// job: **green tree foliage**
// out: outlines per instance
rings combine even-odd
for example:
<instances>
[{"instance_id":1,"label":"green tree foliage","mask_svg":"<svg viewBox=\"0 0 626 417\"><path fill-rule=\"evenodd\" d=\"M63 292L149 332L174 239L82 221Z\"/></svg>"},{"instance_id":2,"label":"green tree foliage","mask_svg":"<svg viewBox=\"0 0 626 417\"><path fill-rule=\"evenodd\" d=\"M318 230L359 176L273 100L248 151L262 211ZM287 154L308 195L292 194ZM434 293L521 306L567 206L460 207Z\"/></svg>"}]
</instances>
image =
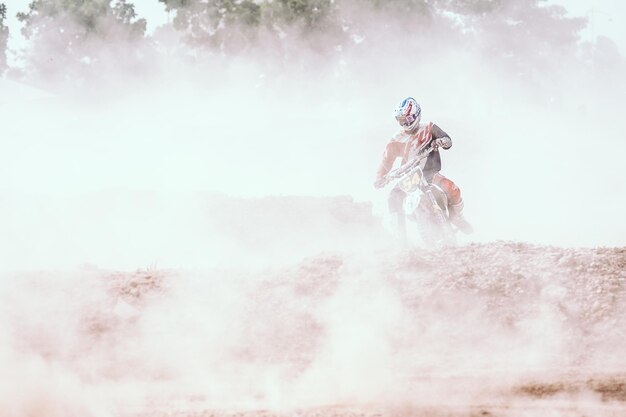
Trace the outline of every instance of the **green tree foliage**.
<instances>
[{"instance_id":1,"label":"green tree foliage","mask_svg":"<svg viewBox=\"0 0 626 417\"><path fill-rule=\"evenodd\" d=\"M68 28L72 27L71 37L77 40L93 37L108 38L112 36L125 36L130 38L144 35L146 24L145 19L137 19L133 5L123 0L117 0L113 1L105 0L34 0L29 5L29 11L17 13L18 20L24 23L23 33L27 38L31 38L49 30L59 33L66 33Z\"/></svg>"},{"instance_id":2,"label":"green tree foliage","mask_svg":"<svg viewBox=\"0 0 626 417\"><path fill-rule=\"evenodd\" d=\"M0 3L0 75L7 67L7 54L6 56L8 38L9 36L9 29L5 23L7 15L7 9L5 3Z\"/></svg>"},{"instance_id":3,"label":"green tree foliage","mask_svg":"<svg viewBox=\"0 0 626 417\"><path fill-rule=\"evenodd\" d=\"M461 16L461 28L481 41L489 53L497 56L506 57L519 64L532 63L536 64L543 60L548 60L557 55L573 53L579 39L579 32L586 26L586 18L570 18L566 16L566 11L563 7L546 4L546 0L443 0L437 6Z\"/></svg>"},{"instance_id":4,"label":"green tree foliage","mask_svg":"<svg viewBox=\"0 0 626 417\"><path fill-rule=\"evenodd\" d=\"M22 34L33 42L33 46L27 59L40 75L51 77L95 73L98 65L105 61L129 59L129 55L121 56L126 50L116 50L120 43L128 44L143 38L146 27L146 19L138 19L133 5L125 0L63 0L32 0L27 11L18 13L17 18L23 23Z\"/></svg>"},{"instance_id":5,"label":"green tree foliage","mask_svg":"<svg viewBox=\"0 0 626 417\"><path fill-rule=\"evenodd\" d=\"M173 17L172 26L194 50L219 51L224 54L248 51L259 45L263 55L286 58L301 57L301 50L314 51L322 59L347 53L352 48L360 53L371 53L378 48L394 48L406 53L421 53L456 45L455 49L483 53L485 58L521 73L548 66L564 57L573 57L578 48L579 33L587 21L568 17L562 7L549 5L546 0L158 0ZM27 11L18 14L24 35L33 41L33 51L27 59L40 73L65 75L77 66L96 68L98 63L119 55L116 47L119 42L130 44L144 38L146 21L137 17L133 4L128 0L32 0Z\"/></svg>"},{"instance_id":6,"label":"green tree foliage","mask_svg":"<svg viewBox=\"0 0 626 417\"><path fill-rule=\"evenodd\" d=\"M435 3L435 7L443 10L447 10L464 15L487 15L495 11L502 6L502 4L507 0L439 0Z\"/></svg>"},{"instance_id":7,"label":"green tree foliage","mask_svg":"<svg viewBox=\"0 0 626 417\"><path fill-rule=\"evenodd\" d=\"M569 53L577 47L578 35L586 23L584 19L569 18L562 7L547 4L546 0L265 0L160 0L168 11L175 12L174 27L184 32L193 44L221 48L230 40L237 39L249 45L254 42L260 30L279 35L297 26L301 35L314 35L328 41L326 47L332 49L342 44L349 47L345 40L351 38L382 40L399 33L416 44L428 33L429 40L438 35L447 36L451 33L458 33L460 39L474 47L481 47L486 54L516 65L524 65L530 61L536 63L558 53Z\"/></svg>"},{"instance_id":8,"label":"green tree foliage","mask_svg":"<svg viewBox=\"0 0 626 417\"><path fill-rule=\"evenodd\" d=\"M366 0L365 3L368 4L378 10L387 10L400 15L409 16L415 18L421 16L427 16L432 13L433 7L427 0Z\"/></svg>"},{"instance_id":9,"label":"green tree foliage","mask_svg":"<svg viewBox=\"0 0 626 417\"><path fill-rule=\"evenodd\" d=\"M327 18L333 14L334 10L334 2L327 0L275 0L277 1L263 3L266 24L279 23L285 23L289 24L302 23L308 29L316 28L322 26Z\"/></svg>"},{"instance_id":10,"label":"green tree foliage","mask_svg":"<svg viewBox=\"0 0 626 417\"><path fill-rule=\"evenodd\" d=\"M217 46L224 42L225 36L230 34L232 28L236 27L237 31L241 31L244 37L248 38L255 27L259 25L261 18L261 7L253 1L249 0L238 1L234 0L211 0L207 1L197 0L158 0L164 3L168 12L175 11L176 15L173 22L175 28L184 32L188 35L188 40L195 44L202 44Z\"/></svg>"},{"instance_id":11,"label":"green tree foliage","mask_svg":"<svg viewBox=\"0 0 626 417\"><path fill-rule=\"evenodd\" d=\"M175 28L185 33L188 39L192 44L201 46L216 47L223 49L238 49L252 45L257 38L260 31L278 36L283 35L287 27L298 27L303 30L310 31L322 28L334 11L334 0L278 0L270 1L236 0L158 0L165 4L167 11L176 13L173 23Z\"/></svg>"},{"instance_id":12,"label":"green tree foliage","mask_svg":"<svg viewBox=\"0 0 626 417\"><path fill-rule=\"evenodd\" d=\"M453 45L453 50L470 53L474 56L481 56L485 64L525 78L534 78L536 74L543 74L535 78L548 79L543 75L549 72L556 73L571 64L576 65L581 30L586 26L586 19L568 17L563 7L551 5L545 0L340 0L341 5L358 4L360 8L354 15L362 14L363 4L369 4L376 14L369 13L363 24L356 19L351 27L366 52L369 46L376 48L398 48L408 54L422 54L443 53Z\"/></svg>"}]
</instances>

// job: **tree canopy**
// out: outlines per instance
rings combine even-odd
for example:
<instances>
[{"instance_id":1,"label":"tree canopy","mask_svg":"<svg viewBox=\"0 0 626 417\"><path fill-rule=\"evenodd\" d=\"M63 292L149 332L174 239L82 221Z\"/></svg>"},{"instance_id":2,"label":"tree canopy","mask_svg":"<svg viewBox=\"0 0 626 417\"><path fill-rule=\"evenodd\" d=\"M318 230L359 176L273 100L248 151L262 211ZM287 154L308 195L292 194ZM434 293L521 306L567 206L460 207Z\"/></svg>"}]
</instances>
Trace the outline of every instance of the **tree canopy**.
<instances>
[{"instance_id":1,"label":"tree canopy","mask_svg":"<svg viewBox=\"0 0 626 417\"><path fill-rule=\"evenodd\" d=\"M379 23L400 24L406 36L415 36L417 30L439 32L461 31L465 37L478 39L490 53L505 56L515 55L520 59L525 59L531 54L545 55L551 53L547 49L554 48L560 51L573 48L578 40L578 34L586 23L584 19L567 17L563 7L547 5L545 0L318 0L158 0L166 5L166 10L175 13L174 27L186 34L189 41L196 46L223 47L227 40L236 37L249 44L254 42L259 30L265 30L280 36L285 28L296 26L307 34L314 32L321 34L331 29L338 39L334 39L329 47L334 47L344 39L363 34L350 31L378 31L380 26L369 21L369 29L364 29L364 25L346 25L360 21L360 15L379 15Z\"/></svg>"},{"instance_id":2,"label":"tree canopy","mask_svg":"<svg viewBox=\"0 0 626 417\"><path fill-rule=\"evenodd\" d=\"M328 57L346 53L352 48L366 51L379 48L412 46L426 40L432 44L439 40L454 40L462 50L470 49L519 72L547 67L564 56L575 56L579 47L579 34L586 24L585 19L567 17L564 8L548 4L545 0L152 0L162 3L172 19L167 25L179 34L187 49L195 54L209 53L234 54L253 50L257 56L287 54L294 50L311 50ZM136 56L119 56L128 53L128 48L117 48L119 44L132 45L146 40L146 20L137 16L132 0L32 0L26 10L16 14L23 26L22 33L31 41L32 47L23 59L34 72L65 77L72 76L73 70L83 73L111 60L132 61ZM6 7L0 15L0 48L5 52L8 33L5 23ZM6 52L0 56L0 64L6 65ZM149 38L143 45L155 45Z\"/></svg>"},{"instance_id":3,"label":"tree canopy","mask_svg":"<svg viewBox=\"0 0 626 417\"><path fill-rule=\"evenodd\" d=\"M0 75L7 67L7 55L6 53L7 49L7 45L9 34L9 30L5 22L7 15L7 9L5 3L0 3Z\"/></svg>"},{"instance_id":4,"label":"tree canopy","mask_svg":"<svg viewBox=\"0 0 626 417\"><path fill-rule=\"evenodd\" d=\"M72 31L69 35L77 39L90 36L108 38L112 35L133 37L143 36L146 26L146 19L137 19L133 4L123 0L116 0L112 2L108 0L92 0L88 1L76 0L34 0L30 3L28 12L20 12L16 15L23 24L23 34L28 38L41 36L49 30L57 34L65 34L71 27Z\"/></svg>"},{"instance_id":5,"label":"tree canopy","mask_svg":"<svg viewBox=\"0 0 626 417\"><path fill-rule=\"evenodd\" d=\"M147 20L138 18L133 4L124 0L116 0L112 2L108 0L32 0L27 11L18 13L16 18L23 23L22 34L34 44L26 59L30 66L40 73L53 78L60 77L79 76L86 73L86 69L105 59L119 59L114 49L121 43L127 44L144 37Z\"/></svg>"},{"instance_id":6,"label":"tree canopy","mask_svg":"<svg viewBox=\"0 0 626 417\"><path fill-rule=\"evenodd\" d=\"M212 48L240 50L250 46L255 42L261 30L265 34L271 34L278 37L282 36L287 28L297 27L303 31L313 31L321 29L332 17L336 9L334 0L276 0L272 1L234 0L158 0L165 5L167 11L176 13L173 24L176 29L184 33L187 39L192 45Z\"/></svg>"}]
</instances>

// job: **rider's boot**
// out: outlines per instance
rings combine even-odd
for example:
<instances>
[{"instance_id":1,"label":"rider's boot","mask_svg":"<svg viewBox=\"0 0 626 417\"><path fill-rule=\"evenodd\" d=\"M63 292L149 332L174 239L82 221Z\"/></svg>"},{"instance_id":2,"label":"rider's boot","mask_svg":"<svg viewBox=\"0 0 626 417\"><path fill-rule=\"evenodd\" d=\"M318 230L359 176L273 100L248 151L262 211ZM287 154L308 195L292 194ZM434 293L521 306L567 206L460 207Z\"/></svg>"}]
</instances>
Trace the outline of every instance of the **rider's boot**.
<instances>
[{"instance_id":1,"label":"rider's boot","mask_svg":"<svg viewBox=\"0 0 626 417\"><path fill-rule=\"evenodd\" d=\"M469 234L473 233L473 228L469 222L464 218L463 211L464 203L462 199L457 203L453 204L448 207L450 215L450 222L465 234Z\"/></svg>"}]
</instances>

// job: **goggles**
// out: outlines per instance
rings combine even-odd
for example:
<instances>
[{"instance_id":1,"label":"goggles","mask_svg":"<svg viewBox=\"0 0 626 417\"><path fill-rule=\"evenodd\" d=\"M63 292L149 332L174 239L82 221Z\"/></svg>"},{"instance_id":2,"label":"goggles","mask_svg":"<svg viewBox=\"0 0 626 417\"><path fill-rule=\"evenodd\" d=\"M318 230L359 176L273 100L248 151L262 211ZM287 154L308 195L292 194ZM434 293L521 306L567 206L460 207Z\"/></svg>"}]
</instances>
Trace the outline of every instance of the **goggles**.
<instances>
[{"instance_id":1,"label":"goggles","mask_svg":"<svg viewBox=\"0 0 626 417\"><path fill-rule=\"evenodd\" d=\"M407 127L411 125L416 119L416 115L408 115L406 116L396 116L396 119L401 126L403 127Z\"/></svg>"}]
</instances>

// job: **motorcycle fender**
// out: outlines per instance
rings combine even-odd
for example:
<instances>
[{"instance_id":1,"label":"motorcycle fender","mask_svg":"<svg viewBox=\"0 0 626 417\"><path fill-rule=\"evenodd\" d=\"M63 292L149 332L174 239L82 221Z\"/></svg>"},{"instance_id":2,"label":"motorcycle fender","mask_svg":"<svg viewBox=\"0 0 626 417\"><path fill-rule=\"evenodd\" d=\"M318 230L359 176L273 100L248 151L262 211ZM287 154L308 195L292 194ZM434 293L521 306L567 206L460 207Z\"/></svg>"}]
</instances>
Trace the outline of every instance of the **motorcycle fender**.
<instances>
[{"instance_id":1,"label":"motorcycle fender","mask_svg":"<svg viewBox=\"0 0 626 417\"><path fill-rule=\"evenodd\" d=\"M422 197L422 193L416 192L415 193L411 193L407 195L404 201L403 206L404 211L406 215L410 215L414 213L414 212L418 207Z\"/></svg>"}]
</instances>

